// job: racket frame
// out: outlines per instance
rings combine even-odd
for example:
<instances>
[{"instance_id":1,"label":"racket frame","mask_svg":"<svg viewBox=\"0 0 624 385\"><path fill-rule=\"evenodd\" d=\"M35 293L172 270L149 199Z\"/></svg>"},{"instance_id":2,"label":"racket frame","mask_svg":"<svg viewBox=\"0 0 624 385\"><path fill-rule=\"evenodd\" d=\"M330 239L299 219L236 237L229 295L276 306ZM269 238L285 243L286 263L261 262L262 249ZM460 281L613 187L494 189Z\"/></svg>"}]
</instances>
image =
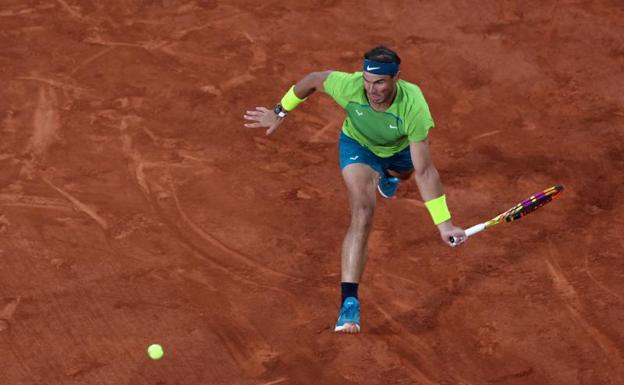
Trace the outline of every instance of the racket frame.
<instances>
[{"instance_id":1,"label":"racket frame","mask_svg":"<svg viewBox=\"0 0 624 385\"><path fill-rule=\"evenodd\" d=\"M552 201L563 189L563 185L555 185L526 199L504 212L500 214L488 221L477 224L465 230L465 237L467 238L478 233L503 221L510 222L519 219L528 214L536 210L542 206ZM452 244L456 244L456 239L452 236L450 240ZM534 206L534 204L539 202L540 203ZM549 198L545 200L544 198Z\"/></svg>"}]
</instances>

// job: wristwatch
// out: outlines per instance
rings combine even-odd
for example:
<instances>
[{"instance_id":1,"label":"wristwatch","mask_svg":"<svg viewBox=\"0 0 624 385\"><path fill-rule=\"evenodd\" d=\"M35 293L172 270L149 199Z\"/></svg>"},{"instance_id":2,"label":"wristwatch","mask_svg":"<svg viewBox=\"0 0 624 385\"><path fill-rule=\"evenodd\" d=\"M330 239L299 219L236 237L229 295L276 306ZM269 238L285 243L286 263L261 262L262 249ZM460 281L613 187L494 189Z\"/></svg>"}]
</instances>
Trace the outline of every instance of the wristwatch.
<instances>
[{"instance_id":1,"label":"wristwatch","mask_svg":"<svg viewBox=\"0 0 624 385\"><path fill-rule=\"evenodd\" d=\"M279 118L284 118L287 116L288 112L284 109L282 105L278 103L279 104L276 104L273 111Z\"/></svg>"}]
</instances>

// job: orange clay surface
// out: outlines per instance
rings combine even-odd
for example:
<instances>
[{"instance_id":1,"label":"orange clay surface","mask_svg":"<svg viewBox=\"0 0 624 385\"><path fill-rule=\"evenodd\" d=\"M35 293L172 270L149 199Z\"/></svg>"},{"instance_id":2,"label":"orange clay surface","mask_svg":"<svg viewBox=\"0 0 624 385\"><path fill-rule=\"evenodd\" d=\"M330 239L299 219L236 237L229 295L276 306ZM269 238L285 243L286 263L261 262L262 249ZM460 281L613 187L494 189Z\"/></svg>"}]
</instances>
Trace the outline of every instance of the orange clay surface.
<instances>
[{"instance_id":1,"label":"orange clay surface","mask_svg":"<svg viewBox=\"0 0 624 385\"><path fill-rule=\"evenodd\" d=\"M413 384L424 385L624 385L624 221L624 75L624 9L621 1L378 1L1 0L0 15L0 384L5 385L142 385ZM274 104L291 84L312 70L359 70L362 53L380 42L398 50L403 60L401 77L421 85L437 125L430 134L433 159L440 172L456 224L468 227L557 182L567 187L560 199L516 223L499 225L454 250L442 244L413 182L400 185L397 200L378 200L367 268L361 285L362 335L332 334L339 304L340 246L349 222L348 202L338 166L337 139L344 112L325 95L314 95L294 112L272 137L242 126L244 110ZM149 361L145 349L152 343L162 343L166 355L161 361Z\"/></svg>"}]
</instances>

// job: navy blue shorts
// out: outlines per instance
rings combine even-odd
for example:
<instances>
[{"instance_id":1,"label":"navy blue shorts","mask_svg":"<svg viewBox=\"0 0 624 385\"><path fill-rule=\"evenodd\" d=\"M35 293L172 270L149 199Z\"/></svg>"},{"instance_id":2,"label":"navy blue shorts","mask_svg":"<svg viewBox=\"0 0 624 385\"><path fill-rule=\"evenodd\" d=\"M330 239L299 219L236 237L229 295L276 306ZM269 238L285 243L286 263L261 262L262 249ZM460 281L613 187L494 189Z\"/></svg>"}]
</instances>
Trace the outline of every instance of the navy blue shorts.
<instances>
[{"instance_id":1,"label":"navy blue shorts","mask_svg":"<svg viewBox=\"0 0 624 385\"><path fill-rule=\"evenodd\" d=\"M339 143L340 165L341 170L351 164L358 163L368 165L381 175L385 174L385 170L391 170L400 173L404 173L410 171L414 168L411 157L409 146L403 150L387 158L383 158L376 155L371 151L346 135L341 130Z\"/></svg>"}]
</instances>

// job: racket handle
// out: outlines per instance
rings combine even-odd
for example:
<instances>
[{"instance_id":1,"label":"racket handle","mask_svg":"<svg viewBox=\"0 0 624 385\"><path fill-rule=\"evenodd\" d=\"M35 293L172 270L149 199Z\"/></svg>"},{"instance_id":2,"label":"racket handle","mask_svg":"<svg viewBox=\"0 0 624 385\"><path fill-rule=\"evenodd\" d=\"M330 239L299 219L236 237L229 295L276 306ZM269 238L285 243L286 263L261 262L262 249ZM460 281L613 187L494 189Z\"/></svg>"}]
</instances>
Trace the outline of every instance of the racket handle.
<instances>
[{"instance_id":1,"label":"racket handle","mask_svg":"<svg viewBox=\"0 0 624 385\"><path fill-rule=\"evenodd\" d=\"M466 238L467 238L484 230L485 228L485 223L481 223L476 225L475 225L465 230L465 234ZM450 242L455 245L456 241L454 237L450 237Z\"/></svg>"},{"instance_id":2,"label":"racket handle","mask_svg":"<svg viewBox=\"0 0 624 385\"><path fill-rule=\"evenodd\" d=\"M468 237L478 233L484 230L485 228L485 223L480 223L465 230L466 237Z\"/></svg>"}]
</instances>

